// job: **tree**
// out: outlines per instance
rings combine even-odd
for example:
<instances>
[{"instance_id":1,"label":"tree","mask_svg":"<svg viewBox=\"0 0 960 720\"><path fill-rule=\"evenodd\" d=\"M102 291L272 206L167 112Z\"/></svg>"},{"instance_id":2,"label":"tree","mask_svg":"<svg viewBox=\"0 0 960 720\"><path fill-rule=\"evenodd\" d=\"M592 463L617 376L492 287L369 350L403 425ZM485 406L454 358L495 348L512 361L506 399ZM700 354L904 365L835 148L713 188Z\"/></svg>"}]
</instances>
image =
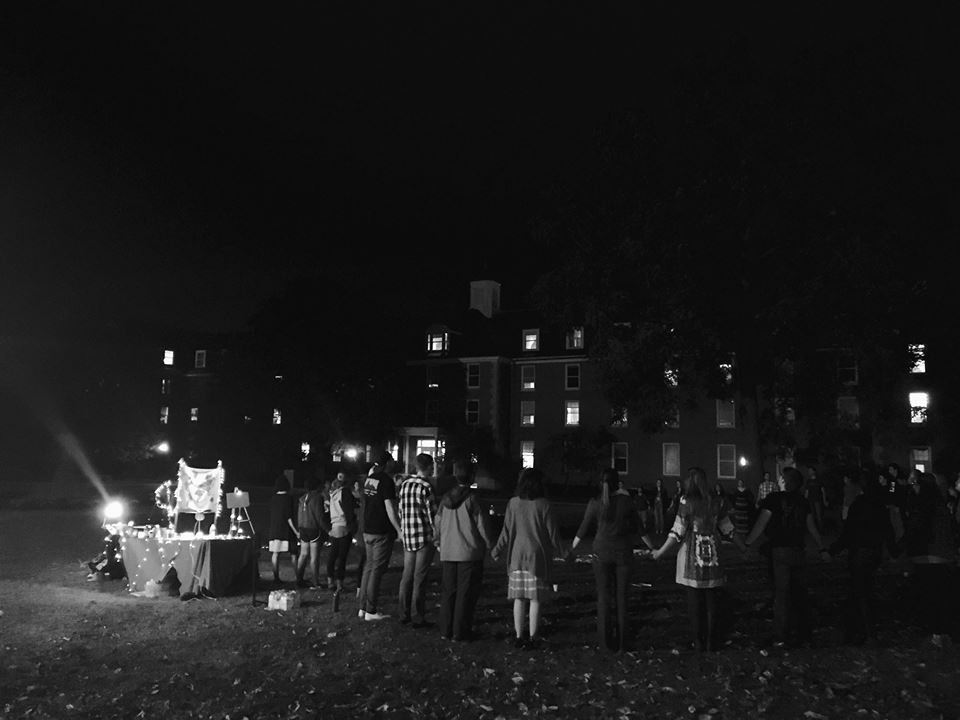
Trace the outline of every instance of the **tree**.
<instances>
[{"instance_id":1,"label":"tree","mask_svg":"<svg viewBox=\"0 0 960 720\"><path fill-rule=\"evenodd\" d=\"M817 374L805 372L818 364L823 349L842 349L871 366L877 383L908 367L907 341L899 332L921 305L926 288L916 256L922 253L931 213L943 210L920 202L917 191L902 186L900 176L924 172L909 166L910 135L889 114L881 126L872 115L866 126L837 122L838 112L870 113L832 93L834 85L871 79L867 69L821 82L830 67L823 58L795 57L781 66L764 64L742 45L714 67L692 67L680 77L674 93L653 106L613 114L598 131L595 153L574 179L556 187L551 211L539 219L537 237L545 257L560 258L532 289L533 303L556 322L587 325L591 338L589 353L600 369L603 387L611 405L623 407L649 431L659 430L677 406L739 390L759 408L788 396L801 400L815 433L800 437L775 412L766 417L758 443L801 441L826 447L849 441L849 428L838 427L836 404L824 404ZM805 370L786 382L777 371L787 359ZM720 367L736 356L734 384L728 384ZM881 95L869 96L880 112Z\"/></svg>"}]
</instances>

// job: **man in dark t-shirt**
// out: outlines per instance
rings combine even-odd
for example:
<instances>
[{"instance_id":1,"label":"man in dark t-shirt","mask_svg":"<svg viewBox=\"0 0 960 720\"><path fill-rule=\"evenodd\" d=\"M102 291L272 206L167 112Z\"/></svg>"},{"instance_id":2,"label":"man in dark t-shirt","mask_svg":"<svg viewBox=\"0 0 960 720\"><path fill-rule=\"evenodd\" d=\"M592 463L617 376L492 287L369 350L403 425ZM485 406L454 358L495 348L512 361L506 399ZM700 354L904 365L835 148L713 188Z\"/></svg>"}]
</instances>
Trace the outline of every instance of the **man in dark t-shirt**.
<instances>
[{"instance_id":1,"label":"man in dark t-shirt","mask_svg":"<svg viewBox=\"0 0 960 720\"><path fill-rule=\"evenodd\" d=\"M360 608L357 616L367 621L383 620L389 616L377 611L377 604L382 576L388 565L394 540L401 533L396 507L396 488L392 475L387 472L387 463L393 460L387 456L376 460L363 484L363 534L366 556L360 588Z\"/></svg>"},{"instance_id":2,"label":"man in dark t-shirt","mask_svg":"<svg viewBox=\"0 0 960 720\"><path fill-rule=\"evenodd\" d=\"M802 495L803 477L794 467L785 467L780 475L783 491L770 494L760 504L758 518L744 544L750 547L760 535L765 533L770 547L774 587L773 609L774 613L774 642L789 642L801 643L809 641L812 632L809 626L805 566L805 539L807 532L813 537L821 554L827 553L810 509L810 504Z\"/></svg>"}]
</instances>

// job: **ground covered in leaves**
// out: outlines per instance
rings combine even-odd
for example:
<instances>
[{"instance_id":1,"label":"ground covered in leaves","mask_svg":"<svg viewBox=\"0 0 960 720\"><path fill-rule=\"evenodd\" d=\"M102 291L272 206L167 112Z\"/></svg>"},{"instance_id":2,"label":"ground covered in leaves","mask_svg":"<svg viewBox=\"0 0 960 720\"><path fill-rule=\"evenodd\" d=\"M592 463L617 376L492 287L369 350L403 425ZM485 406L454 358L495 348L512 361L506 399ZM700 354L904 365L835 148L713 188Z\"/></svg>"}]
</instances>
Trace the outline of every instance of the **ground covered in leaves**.
<instances>
[{"instance_id":1,"label":"ground covered in leaves","mask_svg":"<svg viewBox=\"0 0 960 720\"><path fill-rule=\"evenodd\" d=\"M765 576L757 557L744 558L727 546L730 585L724 596L724 647L718 652L700 654L689 649L684 599L673 579L674 561L638 562L630 614L635 629L634 650L618 657L596 649L593 574L587 562L558 566L558 594L545 608L543 647L532 652L512 648L512 617L503 564L488 562L477 626L480 638L470 644L444 641L436 628L412 629L396 622L366 623L357 619L353 576L339 612L326 591L303 590L301 608L283 613L266 609L267 584L219 598L184 601L174 597L151 599L130 596L122 581L87 582L84 562L100 551L102 536L95 521L81 511L0 511L3 538L0 559L0 717L13 718L573 718L960 718L960 651L947 639L939 647L902 615L903 577L896 566L886 567L881 580L881 635L875 648L844 646L838 626L846 576L842 560L810 564L816 630L814 646L794 649L770 646L771 617ZM397 553L385 578L383 611L395 614L400 561ZM428 592L434 620L438 573L435 569ZM268 554L262 554L261 576L269 578Z\"/></svg>"}]
</instances>

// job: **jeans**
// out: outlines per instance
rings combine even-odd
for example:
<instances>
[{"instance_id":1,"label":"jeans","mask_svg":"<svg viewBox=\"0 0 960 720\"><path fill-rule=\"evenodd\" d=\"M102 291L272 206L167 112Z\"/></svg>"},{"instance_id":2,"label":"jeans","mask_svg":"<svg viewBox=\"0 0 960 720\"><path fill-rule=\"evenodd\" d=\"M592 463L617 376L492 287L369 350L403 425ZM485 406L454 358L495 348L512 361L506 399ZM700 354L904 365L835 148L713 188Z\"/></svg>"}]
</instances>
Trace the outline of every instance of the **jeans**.
<instances>
[{"instance_id":1,"label":"jeans","mask_svg":"<svg viewBox=\"0 0 960 720\"><path fill-rule=\"evenodd\" d=\"M776 547L772 549L772 559L774 582L774 636L782 642L792 638L801 641L809 640L810 630L808 616L807 587L805 573L805 553L802 548Z\"/></svg>"},{"instance_id":2,"label":"jeans","mask_svg":"<svg viewBox=\"0 0 960 720\"><path fill-rule=\"evenodd\" d=\"M597 595L597 630L600 647L615 651L627 649L627 638L628 594L633 556L632 550L615 551L599 553L593 561ZM610 612L611 600L616 614L616 624L611 623Z\"/></svg>"},{"instance_id":3,"label":"jeans","mask_svg":"<svg viewBox=\"0 0 960 720\"><path fill-rule=\"evenodd\" d=\"M345 577L346 565L350 548L352 544L352 536L348 535L347 536L338 538L330 537L331 546L328 554L327 567L327 577L340 581L341 585Z\"/></svg>"},{"instance_id":4,"label":"jeans","mask_svg":"<svg viewBox=\"0 0 960 720\"><path fill-rule=\"evenodd\" d=\"M402 619L413 619L416 623L424 622L425 614L425 606L424 587L428 572L436 551L435 545L429 542L416 551L404 550L404 562L399 591L399 602Z\"/></svg>"},{"instance_id":5,"label":"jeans","mask_svg":"<svg viewBox=\"0 0 960 720\"><path fill-rule=\"evenodd\" d=\"M441 604L439 614L440 633L445 637L460 640L470 639L473 631L473 619L475 607L480 595L483 571L483 561L441 561Z\"/></svg>"},{"instance_id":6,"label":"jeans","mask_svg":"<svg viewBox=\"0 0 960 720\"><path fill-rule=\"evenodd\" d=\"M391 535L384 535L363 533L366 554L366 558L361 583L360 608L370 613L376 613L381 581L390 559L393 544Z\"/></svg>"}]
</instances>

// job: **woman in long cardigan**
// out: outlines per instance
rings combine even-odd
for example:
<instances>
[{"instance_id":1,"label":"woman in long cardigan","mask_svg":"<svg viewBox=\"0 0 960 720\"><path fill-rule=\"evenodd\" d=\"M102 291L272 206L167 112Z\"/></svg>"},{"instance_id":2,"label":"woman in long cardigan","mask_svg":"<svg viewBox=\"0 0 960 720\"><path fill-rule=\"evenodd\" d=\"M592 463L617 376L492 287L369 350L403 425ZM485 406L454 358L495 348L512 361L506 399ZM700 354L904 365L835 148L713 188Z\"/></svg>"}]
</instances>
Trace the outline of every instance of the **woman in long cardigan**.
<instances>
[{"instance_id":1,"label":"woman in long cardigan","mask_svg":"<svg viewBox=\"0 0 960 720\"><path fill-rule=\"evenodd\" d=\"M508 598L514 600L515 647L530 649L537 647L541 602L552 593L551 572L554 558L563 555L563 546L554 512L549 502L544 496L544 480L542 471L536 468L526 468L520 474L516 494L507 504L502 531L491 553L495 562L502 556L506 558L508 568ZM529 635L524 638L524 620L528 618Z\"/></svg>"}]
</instances>

